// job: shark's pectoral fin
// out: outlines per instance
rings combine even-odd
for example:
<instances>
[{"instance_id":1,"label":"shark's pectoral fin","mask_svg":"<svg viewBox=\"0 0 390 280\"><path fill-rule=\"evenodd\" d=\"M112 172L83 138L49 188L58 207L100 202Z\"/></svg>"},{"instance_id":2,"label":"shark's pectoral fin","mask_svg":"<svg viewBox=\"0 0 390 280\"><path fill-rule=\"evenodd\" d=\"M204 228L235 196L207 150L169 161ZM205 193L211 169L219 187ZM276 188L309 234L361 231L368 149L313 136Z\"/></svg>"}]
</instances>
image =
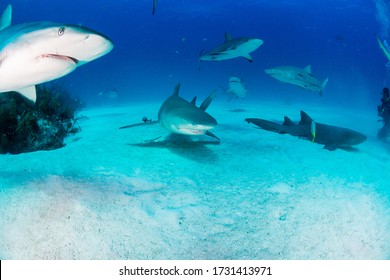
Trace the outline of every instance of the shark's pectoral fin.
<instances>
[{"instance_id":1,"label":"shark's pectoral fin","mask_svg":"<svg viewBox=\"0 0 390 280\"><path fill-rule=\"evenodd\" d=\"M151 125L159 123L159 121L149 121L151 122L146 122L133 124L125 126L120 127L119 129L122 129L135 127L140 126Z\"/></svg>"},{"instance_id":2,"label":"shark's pectoral fin","mask_svg":"<svg viewBox=\"0 0 390 280\"><path fill-rule=\"evenodd\" d=\"M35 86L30 86L22 89L14 90L29 100L35 103L36 99L36 90Z\"/></svg>"},{"instance_id":3,"label":"shark's pectoral fin","mask_svg":"<svg viewBox=\"0 0 390 280\"><path fill-rule=\"evenodd\" d=\"M250 62L254 61L253 60L249 53L241 56L243 57L249 61Z\"/></svg>"},{"instance_id":4,"label":"shark's pectoral fin","mask_svg":"<svg viewBox=\"0 0 390 280\"><path fill-rule=\"evenodd\" d=\"M11 25L12 17L12 6L9 4L4 11L0 18L0 31L10 26Z\"/></svg>"},{"instance_id":5,"label":"shark's pectoral fin","mask_svg":"<svg viewBox=\"0 0 390 280\"><path fill-rule=\"evenodd\" d=\"M217 136L212 133L208 131L207 130L205 134L211 137L216 138L219 142L220 140Z\"/></svg>"}]
</instances>

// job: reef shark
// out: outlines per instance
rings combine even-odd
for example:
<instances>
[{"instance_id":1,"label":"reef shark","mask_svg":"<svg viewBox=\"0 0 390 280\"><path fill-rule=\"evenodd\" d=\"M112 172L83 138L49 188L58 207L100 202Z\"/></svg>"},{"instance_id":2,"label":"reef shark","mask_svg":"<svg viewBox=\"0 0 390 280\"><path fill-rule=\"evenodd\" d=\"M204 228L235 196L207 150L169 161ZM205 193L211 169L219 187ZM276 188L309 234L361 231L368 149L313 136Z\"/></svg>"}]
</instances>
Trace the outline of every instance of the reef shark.
<instances>
[{"instance_id":1,"label":"reef shark","mask_svg":"<svg viewBox=\"0 0 390 280\"><path fill-rule=\"evenodd\" d=\"M112 50L114 44L107 37L97 32L85 27L49 22L40 22L24 23L16 25L11 25L12 11L11 5L8 5L0 19L0 92L16 91L31 101L35 102L36 98L36 92L35 85L53 80L68 74L74 70L79 66L96 59L106 54Z\"/></svg>"},{"instance_id":2,"label":"reef shark","mask_svg":"<svg viewBox=\"0 0 390 280\"><path fill-rule=\"evenodd\" d=\"M302 69L291 66L283 66L266 69L265 68L265 72L274 78L280 81L285 83L289 83L300 87L310 91L318 92L321 96L325 88L328 81L327 77L322 83L316 78L312 75L311 70L311 66L309 65Z\"/></svg>"},{"instance_id":3,"label":"reef shark","mask_svg":"<svg viewBox=\"0 0 390 280\"><path fill-rule=\"evenodd\" d=\"M378 43L379 47L383 52L387 59L390 61L390 53L388 47L385 46L383 42L382 44L382 42L376 34L375 37L376 35L376 39ZM385 41L384 41L385 43L387 42Z\"/></svg>"},{"instance_id":4,"label":"reef shark","mask_svg":"<svg viewBox=\"0 0 390 280\"><path fill-rule=\"evenodd\" d=\"M352 150L351 147L359 144L365 141L367 138L364 134L350 129L315 122L309 115L302 111L300 112L301 118L299 124L294 123L292 120L285 116L283 124L280 124L266 120L255 118L249 118L245 119L248 123L252 123L265 130L271 131L283 134L288 134L302 138L318 144L323 144L325 149L332 151L338 148L346 150Z\"/></svg>"},{"instance_id":5,"label":"reef shark","mask_svg":"<svg viewBox=\"0 0 390 280\"><path fill-rule=\"evenodd\" d=\"M159 110L158 115L158 121L151 121L147 120L143 123L139 123L120 127L120 129L129 128L137 126L149 125L158 123L167 130L173 133L187 135L200 135L205 134L219 140L220 139L209 131L218 125L217 121L212 116L205 112L212 100L215 96L215 92L211 93L202 103L198 108L196 105L196 98L195 96L191 102L189 102L179 96L180 84L179 82L175 88L173 94L164 101Z\"/></svg>"},{"instance_id":6,"label":"reef shark","mask_svg":"<svg viewBox=\"0 0 390 280\"><path fill-rule=\"evenodd\" d=\"M263 40L254 38L244 37L232 39L232 37L227 33L225 33L225 42L219 46L209 51L205 52L202 51L200 55L200 61L218 61L236 58L239 57L243 57L252 63L252 58L249 54L259 48L263 44Z\"/></svg>"},{"instance_id":7,"label":"reef shark","mask_svg":"<svg viewBox=\"0 0 390 280\"><path fill-rule=\"evenodd\" d=\"M230 77L229 80L229 86L226 90L225 88L221 86L224 91L224 94L227 95L228 99L228 103L229 102L234 98L245 98L248 92L241 78L237 77Z\"/></svg>"}]
</instances>

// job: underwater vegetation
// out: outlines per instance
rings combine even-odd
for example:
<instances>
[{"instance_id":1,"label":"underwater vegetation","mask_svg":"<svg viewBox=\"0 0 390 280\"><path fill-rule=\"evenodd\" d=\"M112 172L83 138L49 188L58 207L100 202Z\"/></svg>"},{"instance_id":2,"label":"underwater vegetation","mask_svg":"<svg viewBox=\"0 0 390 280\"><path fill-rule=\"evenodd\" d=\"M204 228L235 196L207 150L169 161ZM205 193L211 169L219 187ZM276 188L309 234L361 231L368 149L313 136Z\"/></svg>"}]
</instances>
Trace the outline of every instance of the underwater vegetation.
<instances>
[{"instance_id":1,"label":"underwater vegetation","mask_svg":"<svg viewBox=\"0 0 390 280\"><path fill-rule=\"evenodd\" d=\"M76 125L77 119L74 114L84 105L80 99L72 97L62 85L56 84L44 84L37 87L37 99L35 105L15 92L11 92L2 94L0 100L0 154L9 153L16 154L41 150L50 150L60 148L64 146L64 138L69 135L77 133L81 129Z\"/></svg>"}]
</instances>

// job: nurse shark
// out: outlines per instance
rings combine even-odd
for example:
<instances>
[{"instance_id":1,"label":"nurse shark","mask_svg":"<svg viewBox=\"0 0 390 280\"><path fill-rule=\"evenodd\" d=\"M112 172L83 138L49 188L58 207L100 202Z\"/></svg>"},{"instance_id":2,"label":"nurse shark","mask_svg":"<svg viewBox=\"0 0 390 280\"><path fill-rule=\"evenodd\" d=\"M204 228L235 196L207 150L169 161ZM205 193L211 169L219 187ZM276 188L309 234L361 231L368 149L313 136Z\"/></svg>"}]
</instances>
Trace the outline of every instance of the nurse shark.
<instances>
[{"instance_id":1,"label":"nurse shark","mask_svg":"<svg viewBox=\"0 0 390 280\"><path fill-rule=\"evenodd\" d=\"M80 66L98 58L106 54L112 50L113 44L107 37L99 33L88 28L76 25L48 22L36 22L11 25L12 13L12 7L8 4L0 19L0 92L16 91L31 101L35 102L36 98L36 90L35 85L53 80L59 78L68 74Z\"/></svg>"},{"instance_id":2,"label":"nurse shark","mask_svg":"<svg viewBox=\"0 0 390 280\"><path fill-rule=\"evenodd\" d=\"M175 88L173 94L164 101L159 110L158 115L158 121L151 121L147 120L143 123L138 123L121 127L119 129L129 128L139 126L150 125L159 123L165 129L173 133L187 135L200 135L204 134L210 136L219 140L219 138L209 131L218 125L217 121L212 116L205 112L208 107L215 96L215 92L211 93L202 103L198 108L196 105L196 96L190 103L179 96L180 84L179 82Z\"/></svg>"},{"instance_id":3,"label":"nurse shark","mask_svg":"<svg viewBox=\"0 0 390 280\"><path fill-rule=\"evenodd\" d=\"M349 129L341 127L324 124L316 122L308 115L302 111L300 112L301 118L299 124L294 123L292 120L285 116L283 124L280 124L263 119L253 118L249 118L245 119L246 122L254 124L265 130L275 132L282 134L288 134L320 144L323 144L325 149L332 151L338 148L346 150L351 150L351 147L362 143L368 138L366 136L359 132Z\"/></svg>"}]
</instances>

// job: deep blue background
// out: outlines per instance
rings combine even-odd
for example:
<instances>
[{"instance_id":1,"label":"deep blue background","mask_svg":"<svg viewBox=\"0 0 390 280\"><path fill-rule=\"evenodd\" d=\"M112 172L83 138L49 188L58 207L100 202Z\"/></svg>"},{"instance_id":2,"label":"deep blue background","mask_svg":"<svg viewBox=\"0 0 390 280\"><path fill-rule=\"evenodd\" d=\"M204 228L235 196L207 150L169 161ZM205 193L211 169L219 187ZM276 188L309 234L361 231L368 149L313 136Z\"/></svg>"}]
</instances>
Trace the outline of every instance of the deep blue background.
<instances>
[{"instance_id":1,"label":"deep blue background","mask_svg":"<svg viewBox=\"0 0 390 280\"><path fill-rule=\"evenodd\" d=\"M116 89L124 100L133 101L164 100L178 81L182 82L182 95L189 99L195 94L204 96L221 85L226 85L229 77L235 75L242 77L249 91L248 100L263 100L273 98L291 102L303 101L335 104L343 106L373 106L379 102L379 92L386 83L386 59L378 47L374 34L387 38L387 0L277 0L273 1L257 0L236 1L230 0L159 0L156 14L152 16L152 0L93 0L44 1L19 0L10 2L14 8L13 24L44 20L84 25L105 34L113 40L115 47L111 53L78 69L59 81L65 83L74 95L83 96L91 105L100 91ZM263 39L265 44L252 53L253 64L241 58L219 62L203 62L199 71L198 57L201 49L210 49L223 42L225 31L236 37L248 36ZM303 67L312 64L312 73L321 80L330 77L323 98L291 85L282 84L263 73L265 68L284 65ZM6 4L1 1L2 10Z\"/></svg>"}]
</instances>

